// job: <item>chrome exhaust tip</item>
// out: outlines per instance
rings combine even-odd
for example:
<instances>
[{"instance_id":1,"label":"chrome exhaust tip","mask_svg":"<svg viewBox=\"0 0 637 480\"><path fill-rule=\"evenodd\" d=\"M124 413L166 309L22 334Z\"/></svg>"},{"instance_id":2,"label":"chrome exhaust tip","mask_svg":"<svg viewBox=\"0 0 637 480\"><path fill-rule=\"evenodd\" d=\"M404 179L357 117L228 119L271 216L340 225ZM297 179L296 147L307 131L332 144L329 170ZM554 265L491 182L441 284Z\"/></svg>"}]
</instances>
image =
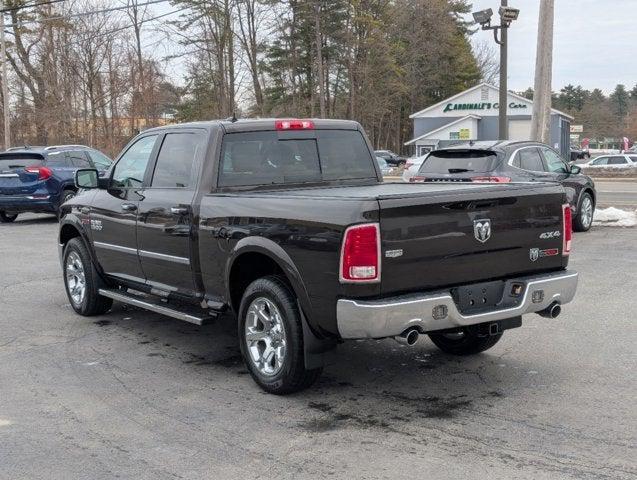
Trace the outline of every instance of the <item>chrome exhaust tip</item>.
<instances>
[{"instance_id":1,"label":"chrome exhaust tip","mask_svg":"<svg viewBox=\"0 0 637 480\"><path fill-rule=\"evenodd\" d=\"M554 319L558 317L560 315L561 311L561 305L557 302L555 302L552 304L544 310L538 312L538 314L544 317Z\"/></svg>"},{"instance_id":2,"label":"chrome exhaust tip","mask_svg":"<svg viewBox=\"0 0 637 480\"><path fill-rule=\"evenodd\" d=\"M419 337L419 332L416 328L412 328L407 330L400 335L393 337L399 344L408 346L412 346L418 341Z\"/></svg>"}]
</instances>

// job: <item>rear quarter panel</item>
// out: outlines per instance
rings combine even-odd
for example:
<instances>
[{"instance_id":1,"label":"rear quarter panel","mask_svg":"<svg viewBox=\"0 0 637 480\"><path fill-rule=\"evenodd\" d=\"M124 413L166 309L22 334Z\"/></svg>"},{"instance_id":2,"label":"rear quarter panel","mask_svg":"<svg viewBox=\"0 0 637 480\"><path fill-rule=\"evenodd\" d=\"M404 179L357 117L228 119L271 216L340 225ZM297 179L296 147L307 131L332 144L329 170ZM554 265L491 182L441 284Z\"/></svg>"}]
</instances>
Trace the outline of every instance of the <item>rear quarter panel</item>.
<instances>
[{"instance_id":1,"label":"rear quarter panel","mask_svg":"<svg viewBox=\"0 0 637 480\"><path fill-rule=\"evenodd\" d=\"M202 197L199 218L199 253L201 260L201 276L206 292L229 300L227 280L228 271L237 254L253 251L263 253L267 248L262 240L266 239L281 247L298 271L298 277L303 284L294 286L309 323L317 331L328 336L337 336L336 317L336 299L340 296L361 297L378 295L380 289L379 284L345 285L339 283L338 272L342 236L346 226L357 223L378 221L378 205L375 200L309 197L293 197L279 198L270 194L239 193L235 194L209 194ZM272 248L268 255L285 270L284 261Z\"/></svg>"}]
</instances>

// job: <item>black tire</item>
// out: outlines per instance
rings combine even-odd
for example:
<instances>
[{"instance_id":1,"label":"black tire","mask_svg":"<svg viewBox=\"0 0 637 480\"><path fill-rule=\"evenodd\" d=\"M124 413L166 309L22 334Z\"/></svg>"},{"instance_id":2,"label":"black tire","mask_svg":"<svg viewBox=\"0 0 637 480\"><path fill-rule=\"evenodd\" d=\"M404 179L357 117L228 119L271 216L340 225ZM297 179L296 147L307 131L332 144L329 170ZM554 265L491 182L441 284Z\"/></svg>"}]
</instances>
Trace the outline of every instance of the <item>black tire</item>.
<instances>
[{"instance_id":1,"label":"black tire","mask_svg":"<svg viewBox=\"0 0 637 480\"><path fill-rule=\"evenodd\" d=\"M113 303L112 299L104 297L98 294L99 289L106 285L100 276L92 262L89 253L85 244L81 238L73 238L67 244L64 251L63 260L63 274L65 289L71 305L75 312L84 316L92 316L104 314L109 311ZM67 274L70 255L75 255L77 259L81 264L83 271L85 289L83 297L80 299L74 298L71 291L70 281Z\"/></svg>"},{"instance_id":2,"label":"black tire","mask_svg":"<svg viewBox=\"0 0 637 480\"><path fill-rule=\"evenodd\" d=\"M17 218L19 214L15 214L11 215L4 212L0 212L0 223L10 223L14 222Z\"/></svg>"},{"instance_id":3,"label":"black tire","mask_svg":"<svg viewBox=\"0 0 637 480\"><path fill-rule=\"evenodd\" d=\"M253 379L264 390L270 393L280 395L293 393L307 388L315 382L322 373L322 368L310 370L305 368L303 343L303 332L300 314L295 296L291 288L281 277L273 276L268 276L256 280L249 285L243 295L239 310L238 319L239 342L244 361ZM281 318L286 346L285 354L279 371L271 375L267 375L260 371L252 357L248 346L245 332L249 309L252 303L263 298L274 304Z\"/></svg>"},{"instance_id":4,"label":"black tire","mask_svg":"<svg viewBox=\"0 0 637 480\"><path fill-rule=\"evenodd\" d=\"M476 354L487 350L494 346L502 337L502 333L491 336L478 336L469 332L467 329L462 329L459 334L440 334L432 333L428 334L432 342L442 351L449 354L463 356Z\"/></svg>"},{"instance_id":5,"label":"black tire","mask_svg":"<svg viewBox=\"0 0 637 480\"><path fill-rule=\"evenodd\" d=\"M578 232L583 232L587 231L591 228L592 224L595 206L592 196L588 193L583 193L581 197L578 205L577 212L573 220L573 229ZM585 207L588 203L592 209L591 213L589 218L584 211Z\"/></svg>"}]
</instances>

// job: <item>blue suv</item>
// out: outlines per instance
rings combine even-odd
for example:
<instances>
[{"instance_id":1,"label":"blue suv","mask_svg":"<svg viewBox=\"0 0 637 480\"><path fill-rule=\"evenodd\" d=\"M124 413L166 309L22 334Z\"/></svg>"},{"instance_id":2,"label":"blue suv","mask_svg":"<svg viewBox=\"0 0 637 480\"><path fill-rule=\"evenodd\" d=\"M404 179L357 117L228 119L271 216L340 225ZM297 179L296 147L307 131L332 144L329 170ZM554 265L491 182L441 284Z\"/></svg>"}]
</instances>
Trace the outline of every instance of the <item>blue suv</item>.
<instances>
[{"instance_id":1,"label":"blue suv","mask_svg":"<svg viewBox=\"0 0 637 480\"><path fill-rule=\"evenodd\" d=\"M61 204L73 197L76 193L74 182L75 171L81 168L95 168L99 171L105 171L111 166L112 160L97 150L81 145L62 145L43 147L14 147L0 153L0 222L4 223L13 222L20 213L32 212L57 214Z\"/></svg>"}]
</instances>

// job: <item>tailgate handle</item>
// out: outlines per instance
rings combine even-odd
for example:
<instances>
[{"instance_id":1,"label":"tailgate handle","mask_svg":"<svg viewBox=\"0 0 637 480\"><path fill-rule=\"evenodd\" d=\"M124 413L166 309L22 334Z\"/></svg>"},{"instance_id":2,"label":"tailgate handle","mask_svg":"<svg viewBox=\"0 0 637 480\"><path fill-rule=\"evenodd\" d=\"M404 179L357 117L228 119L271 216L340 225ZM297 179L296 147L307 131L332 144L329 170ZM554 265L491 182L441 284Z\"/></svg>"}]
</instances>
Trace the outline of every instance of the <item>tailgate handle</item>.
<instances>
[{"instance_id":1,"label":"tailgate handle","mask_svg":"<svg viewBox=\"0 0 637 480\"><path fill-rule=\"evenodd\" d=\"M186 215L188 212L188 208L186 207L174 206L170 208L171 213L175 215Z\"/></svg>"},{"instance_id":2,"label":"tailgate handle","mask_svg":"<svg viewBox=\"0 0 637 480\"><path fill-rule=\"evenodd\" d=\"M137 205L136 205L133 203L122 203L121 206L121 208L123 211L130 212L137 210Z\"/></svg>"}]
</instances>

